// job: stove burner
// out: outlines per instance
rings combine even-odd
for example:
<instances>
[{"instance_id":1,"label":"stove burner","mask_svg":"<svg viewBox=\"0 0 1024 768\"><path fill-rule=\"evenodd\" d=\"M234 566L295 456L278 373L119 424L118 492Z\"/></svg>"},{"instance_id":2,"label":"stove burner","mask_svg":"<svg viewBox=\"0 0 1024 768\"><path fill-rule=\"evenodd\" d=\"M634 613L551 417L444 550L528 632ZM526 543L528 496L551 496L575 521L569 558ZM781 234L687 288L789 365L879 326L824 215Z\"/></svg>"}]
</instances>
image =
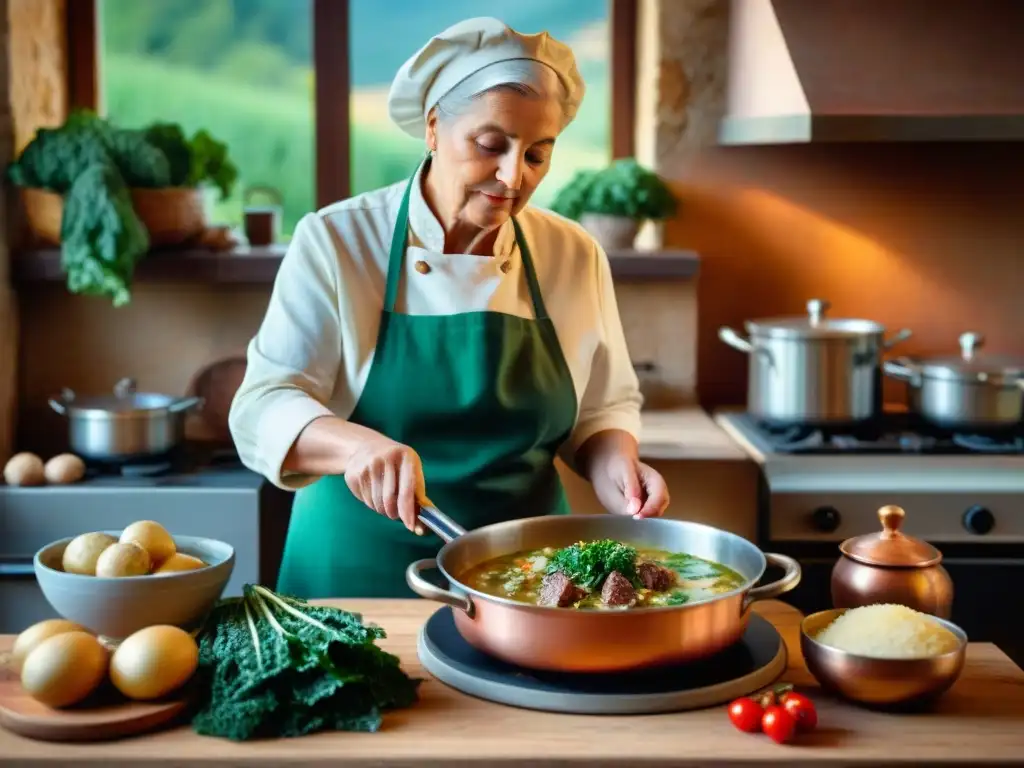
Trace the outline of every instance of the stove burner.
<instances>
[{"instance_id":1,"label":"stove burner","mask_svg":"<svg viewBox=\"0 0 1024 768\"><path fill-rule=\"evenodd\" d=\"M184 468L189 463L181 449L161 454L121 460L93 460L87 462L87 477L110 477L119 476L127 478L142 478L162 476Z\"/></svg>"},{"instance_id":2,"label":"stove burner","mask_svg":"<svg viewBox=\"0 0 1024 768\"><path fill-rule=\"evenodd\" d=\"M970 435L953 435L952 439L954 443L971 452L981 452L1005 454L1010 453L1024 453L1024 436L1015 436L1003 439L988 436Z\"/></svg>"},{"instance_id":3,"label":"stove burner","mask_svg":"<svg viewBox=\"0 0 1024 768\"><path fill-rule=\"evenodd\" d=\"M129 477L151 477L158 476L170 473L174 467L173 461L165 461L163 462L157 462L141 464L126 464L119 467L119 472L122 476Z\"/></svg>"},{"instance_id":4,"label":"stove burner","mask_svg":"<svg viewBox=\"0 0 1024 768\"><path fill-rule=\"evenodd\" d=\"M772 452L790 454L961 454L980 453L1010 455L1024 455L1024 434L970 435L944 431L918 423L911 417L899 414L888 415L879 421L857 426L831 428L796 425L781 425L762 422L748 414L740 414L735 418Z\"/></svg>"}]
</instances>

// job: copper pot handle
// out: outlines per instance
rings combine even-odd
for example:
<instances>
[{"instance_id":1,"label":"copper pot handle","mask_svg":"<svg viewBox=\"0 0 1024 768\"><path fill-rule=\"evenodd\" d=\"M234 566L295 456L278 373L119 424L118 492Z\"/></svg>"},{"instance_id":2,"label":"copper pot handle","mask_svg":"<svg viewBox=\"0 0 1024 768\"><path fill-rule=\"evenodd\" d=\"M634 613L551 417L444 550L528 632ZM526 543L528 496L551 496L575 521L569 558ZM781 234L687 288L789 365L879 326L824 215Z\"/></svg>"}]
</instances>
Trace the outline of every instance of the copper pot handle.
<instances>
[{"instance_id":1,"label":"copper pot handle","mask_svg":"<svg viewBox=\"0 0 1024 768\"><path fill-rule=\"evenodd\" d=\"M802 568L796 560L787 556L773 553L765 553L765 557L768 563L782 567L785 571L782 577L776 581L750 589L744 597L741 613L745 613L754 601L772 599L792 590L799 584L802 576Z\"/></svg>"},{"instance_id":2,"label":"copper pot handle","mask_svg":"<svg viewBox=\"0 0 1024 768\"><path fill-rule=\"evenodd\" d=\"M434 600L446 605L463 610L468 616L473 617L475 611L473 602L468 595L459 595L430 583L422 577L421 572L425 570L437 569L437 563L435 559L429 558L415 561L408 566L406 572L406 580L409 587L417 594L425 599Z\"/></svg>"}]
</instances>

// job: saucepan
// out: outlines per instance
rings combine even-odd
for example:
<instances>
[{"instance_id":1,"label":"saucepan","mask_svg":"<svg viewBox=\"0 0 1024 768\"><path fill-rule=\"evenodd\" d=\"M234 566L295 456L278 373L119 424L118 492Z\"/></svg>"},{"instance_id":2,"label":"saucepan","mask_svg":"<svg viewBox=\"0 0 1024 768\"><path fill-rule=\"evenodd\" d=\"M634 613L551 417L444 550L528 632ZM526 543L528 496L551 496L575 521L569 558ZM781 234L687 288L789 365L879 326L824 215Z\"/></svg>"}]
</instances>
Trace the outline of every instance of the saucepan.
<instances>
[{"instance_id":1,"label":"saucepan","mask_svg":"<svg viewBox=\"0 0 1024 768\"><path fill-rule=\"evenodd\" d=\"M746 629L754 601L774 598L795 588L801 579L801 567L794 559L778 554L767 554L742 537L707 525L663 518L638 520L607 514L533 517L490 525L468 532L434 507L423 506L418 519L445 542L436 558L419 560L407 566L406 581L416 594L452 607L456 625L463 638L478 650L513 664L532 669L568 672L614 672L690 662L714 655L739 641ZM642 607L619 610L563 608L533 605L487 594L465 585L459 578L472 567L490 559L523 550L562 546L601 539L612 539L636 546L686 553L720 563L744 577L740 588L677 606ZM756 587L770 562L785 571L779 580ZM448 582L447 590L427 580L423 573L436 568Z\"/></svg>"},{"instance_id":2,"label":"saucepan","mask_svg":"<svg viewBox=\"0 0 1024 768\"><path fill-rule=\"evenodd\" d=\"M981 333L965 332L959 337L960 355L955 357L919 358L902 357L884 363L884 372L890 377L907 382L910 408L913 413L935 426L964 434L1018 431L1024 426L1024 359L977 353L984 340Z\"/></svg>"},{"instance_id":3,"label":"saucepan","mask_svg":"<svg viewBox=\"0 0 1024 768\"><path fill-rule=\"evenodd\" d=\"M56 412L69 418L69 449L87 461L117 462L161 456L178 448L184 439L185 419L189 411L203 405L203 399L198 397L183 398L160 393L138 392L133 378L123 378L115 385L113 395L82 397L66 387L59 398L49 398L49 405Z\"/></svg>"}]
</instances>

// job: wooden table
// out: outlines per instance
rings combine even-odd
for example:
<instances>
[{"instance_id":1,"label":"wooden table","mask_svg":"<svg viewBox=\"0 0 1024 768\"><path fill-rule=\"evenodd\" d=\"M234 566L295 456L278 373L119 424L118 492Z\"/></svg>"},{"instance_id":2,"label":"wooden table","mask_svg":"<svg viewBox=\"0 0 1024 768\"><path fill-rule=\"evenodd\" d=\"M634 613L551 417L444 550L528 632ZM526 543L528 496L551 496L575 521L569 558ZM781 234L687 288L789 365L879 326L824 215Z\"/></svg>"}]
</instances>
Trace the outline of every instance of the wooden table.
<instances>
[{"instance_id":1,"label":"wooden table","mask_svg":"<svg viewBox=\"0 0 1024 768\"><path fill-rule=\"evenodd\" d=\"M188 726L119 742L69 745L29 741L0 729L0 765L110 765L359 766L418 768L465 766L736 766L778 761L802 765L1024 765L1024 672L992 644L971 644L963 676L931 714L895 715L868 711L831 699L812 689L820 715L819 730L789 745L776 745L765 736L745 734L733 729L723 707L675 714L625 717L563 715L516 709L469 698L430 678L418 663L415 647L417 631L438 605L423 600L333 601L386 628L390 637L381 644L400 656L411 674L426 677L417 706L390 714L383 729L376 734L332 733L287 740L240 744L194 735ZM784 679L800 686L814 686L799 653L797 610L770 600L755 608L781 630L791 657ZM8 650L14 638L0 635L0 651Z\"/></svg>"}]
</instances>

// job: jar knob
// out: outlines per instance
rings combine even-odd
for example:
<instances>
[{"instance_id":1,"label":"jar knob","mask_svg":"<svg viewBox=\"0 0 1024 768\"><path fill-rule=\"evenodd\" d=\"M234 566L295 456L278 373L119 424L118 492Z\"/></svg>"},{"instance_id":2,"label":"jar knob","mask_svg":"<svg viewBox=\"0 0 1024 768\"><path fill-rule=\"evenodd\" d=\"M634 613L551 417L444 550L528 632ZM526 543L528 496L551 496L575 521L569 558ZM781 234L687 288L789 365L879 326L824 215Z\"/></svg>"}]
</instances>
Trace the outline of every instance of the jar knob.
<instances>
[{"instance_id":1,"label":"jar knob","mask_svg":"<svg viewBox=\"0 0 1024 768\"><path fill-rule=\"evenodd\" d=\"M887 505L882 507L878 511L878 516L883 528L881 538L886 539L892 539L901 537L902 533L898 530L903 524L905 516L905 512L901 507L894 505Z\"/></svg>"}]
</instances>

